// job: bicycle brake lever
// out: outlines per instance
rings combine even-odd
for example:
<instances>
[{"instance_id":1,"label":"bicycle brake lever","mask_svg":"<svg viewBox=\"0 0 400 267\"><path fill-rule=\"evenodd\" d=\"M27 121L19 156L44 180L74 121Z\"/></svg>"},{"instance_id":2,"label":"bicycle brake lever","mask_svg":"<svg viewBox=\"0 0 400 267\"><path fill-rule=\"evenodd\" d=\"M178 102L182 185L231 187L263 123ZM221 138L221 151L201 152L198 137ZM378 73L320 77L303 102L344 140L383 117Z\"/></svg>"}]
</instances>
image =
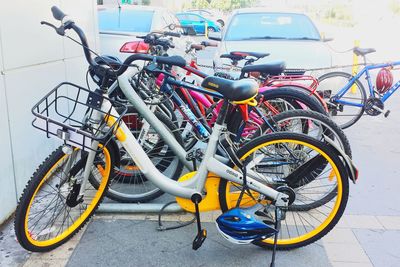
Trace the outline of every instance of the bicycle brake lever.
<instances>
[{"instance_id":1,"label":"bicycle brake lever","mask_svg":"<svg viewBox=\"0 0 400 267\"><path fill-rule=\"evenodd\" d=\"M48 26L52 28L56 31L56 33L62 36L66 35L65 34L65 29L63 25L59 27L57 27L54 25L50 23L45 21L41 21L41 25L44 25Z\"/></svg>"},{"instance_id":2,"label":"bicycle brake lever","mask_svg":"<svg viewBox=\"0 0 400 267\"><path fill-rule=\"evenodd\" d=\"M144 67L144 70L154 73L158 74L162 74L161 73L165 75L165 76L174 77L172 74L166 71L162 70L157 67L156 62L153 63L148 65Z\"/></svg>"}]
</instances>

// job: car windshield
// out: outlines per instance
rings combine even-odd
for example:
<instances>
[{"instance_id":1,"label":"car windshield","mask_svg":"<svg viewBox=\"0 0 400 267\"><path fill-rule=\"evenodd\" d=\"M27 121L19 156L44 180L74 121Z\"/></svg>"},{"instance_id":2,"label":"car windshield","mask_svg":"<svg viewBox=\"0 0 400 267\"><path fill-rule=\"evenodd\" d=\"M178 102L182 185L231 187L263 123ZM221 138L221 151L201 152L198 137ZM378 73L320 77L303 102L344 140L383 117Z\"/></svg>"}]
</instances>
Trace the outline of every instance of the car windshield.
<instances>
[{"instance_id":1,"label":"car windshield","mask_svg":"<svg viewBox=\"0 0 400 267\"><path fill-rule=\"evenodd\" d=\"M307 16L300 14L267 13L248 13L246 14L238 14L234 16L228 27L224 40L228 41L260 39L276 39L307 40L320 40L320 36L315 26Z\"/></svg>"},{"instance_id":2,"label":"car windshield","mask_svg":"<svg viewBox=\"0 0 400 267\"><path fill-rule=\"evenodd\" d=\"M100 32L150 32L151 28L154 11L132 10L122 9L120 12L117 8L112 10L100 10L98 18L99 22L99 28Z\"/></svg>"}]
</instances>

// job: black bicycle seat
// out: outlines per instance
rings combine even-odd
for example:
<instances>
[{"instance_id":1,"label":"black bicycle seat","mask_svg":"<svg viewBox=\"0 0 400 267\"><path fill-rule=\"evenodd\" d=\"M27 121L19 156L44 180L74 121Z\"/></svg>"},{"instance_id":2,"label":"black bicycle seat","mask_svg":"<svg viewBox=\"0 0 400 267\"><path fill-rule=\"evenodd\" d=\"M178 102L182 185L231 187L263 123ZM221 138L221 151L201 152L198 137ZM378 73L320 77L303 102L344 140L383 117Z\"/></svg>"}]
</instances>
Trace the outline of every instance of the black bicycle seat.
<instances>
[{"instance_id":1,"label":"black bicycle seat","mask_svg":"<svg viewBox=\"0 0 400 267\"><path fill-rule=\"evenodd\" d=\"M373 48L363 48L355 47L353 50L354 53L358 56L365 56L367 54L372 53L377 51Z\"/></svg>"},{"instance_id":2,"label":"black bicycle seat","mask_svg":"<svg viewBox=\"0 0 400 267\"><path fill-rule=\"evenodd\" d=\"M258 72L263 74L272 75L278 75L282 73L285 69L286 68L285 63L284 61L280 61L278 62L265 64L251 65L244 66L241 71L244 73L253 72Z\"/></svg>"},{"instance_id":3,"label":"black bicycle seat","mask_svg":"<svg viewBox=\"0 0 400 267\"><path fill-rule=\"evenodd\" d=\"M235 55L247 57L250 56L254 57L258 59L263 58L270 55L270 53L264 53L254 52L238 51L234 51L230 52L231 55Z\"/></svg>"},{"instance_id":4,"label":"black bicycle seat","mask_svg":"<svg viewBox=\"0 0 400 267\"><path fill-rule=\"evenodd\" d=\"M207 76L203 81L201 85L202 87L216 91L223 95L223 97L229 100L236 101L243 101L251 98L255 96L258 92L259 85L253 80L249 79L236 80L234 81L214 76Z\"/></svg>"}]
</instances>

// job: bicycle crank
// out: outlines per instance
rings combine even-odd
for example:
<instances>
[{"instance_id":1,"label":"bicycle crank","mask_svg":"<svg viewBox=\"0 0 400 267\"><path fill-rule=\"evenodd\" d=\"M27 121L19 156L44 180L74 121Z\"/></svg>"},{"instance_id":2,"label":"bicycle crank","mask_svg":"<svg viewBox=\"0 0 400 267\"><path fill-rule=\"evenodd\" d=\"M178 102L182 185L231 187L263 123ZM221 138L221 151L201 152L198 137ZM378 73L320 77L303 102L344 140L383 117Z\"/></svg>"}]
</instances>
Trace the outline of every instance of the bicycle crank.
<instances>
[{"instance_id":1,"label":"bicycle crank","mask_svg":"<svg viewBox=\"0 0 400 267\"><path fill-rule=\"evenodd\" d=\"M365 104L365 111L368 115L372 116L376 116L382 114L380 113L384 113L385 118L386 117L389 115L390 111L391 110L389 110L385 112L384 109L384 104L381 99L374 97L368 98Z\"/></svg>"}]
</instances>

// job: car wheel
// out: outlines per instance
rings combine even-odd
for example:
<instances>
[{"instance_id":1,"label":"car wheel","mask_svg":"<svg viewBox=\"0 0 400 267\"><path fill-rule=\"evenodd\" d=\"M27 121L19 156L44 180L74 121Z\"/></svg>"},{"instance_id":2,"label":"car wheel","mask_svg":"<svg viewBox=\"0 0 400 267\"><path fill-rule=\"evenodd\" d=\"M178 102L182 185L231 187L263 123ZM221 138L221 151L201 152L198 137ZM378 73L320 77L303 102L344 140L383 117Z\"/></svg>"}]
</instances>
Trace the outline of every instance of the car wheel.
<instances>
[{"instance_id":1,"label":"car wheel","mask_svg":"<svg viewBox=\"0 0 400 267\"><path fill-rule=\"evenodd\" d=\"M218 23L220 24L221 28L225 26L225 22L221 19L218 19L217 22Z\"/></svg>"},{"instance_id":2,"label":"car wheel","mask_svg":"<svg viewBox=\"0 0 400 267\"><path fill-rule=\"evenodd\" d=\"M208 32L215 32L215 29L213 27L209 27L207 28Z\"/></svg>"}]
</instances>

